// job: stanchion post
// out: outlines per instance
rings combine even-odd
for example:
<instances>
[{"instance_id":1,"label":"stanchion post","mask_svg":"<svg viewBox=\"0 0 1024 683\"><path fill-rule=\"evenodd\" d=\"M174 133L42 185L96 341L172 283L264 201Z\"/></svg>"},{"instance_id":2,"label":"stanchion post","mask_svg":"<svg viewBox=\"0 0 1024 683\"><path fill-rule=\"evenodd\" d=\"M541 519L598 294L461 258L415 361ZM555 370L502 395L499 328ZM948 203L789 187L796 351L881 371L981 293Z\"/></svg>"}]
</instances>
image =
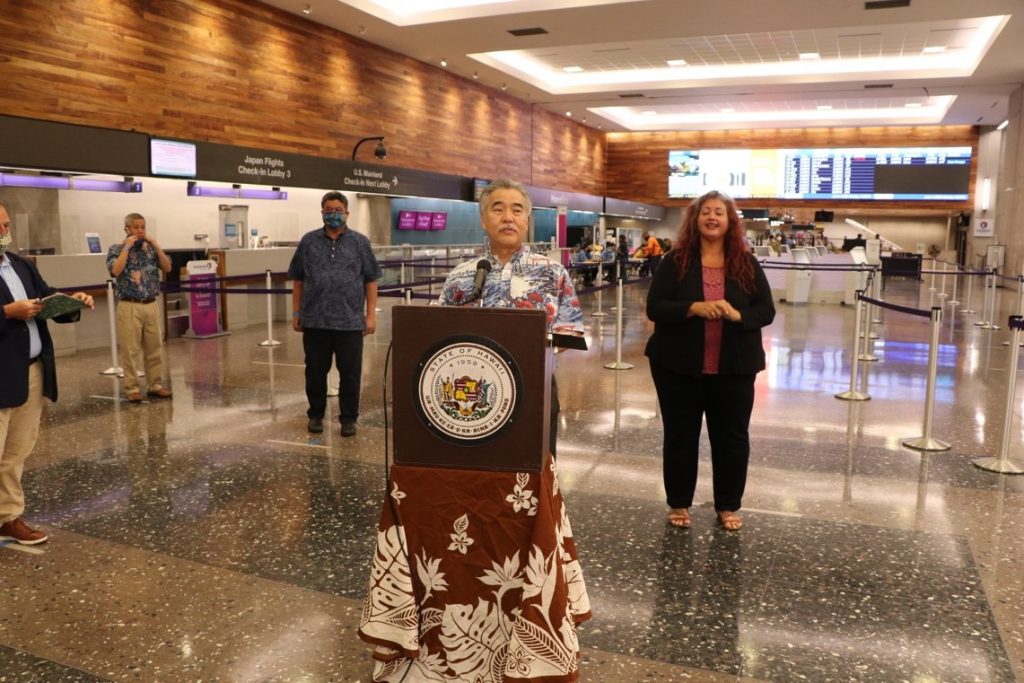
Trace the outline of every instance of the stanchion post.
<instances>
[{"instance_id":1,"label":"stanchion post","mask_svg":"<svg viewBox=\"0 0 1024 683\"><path fill-rule=\"evenodd\" d=\"M961 313L966 315L975 313L976 311L972 308L973 304L973 282L975 278L973 268L968 268L968 271L966 275L967 281L967 304L966 308L962 309Z\"/></svg>"},{"instance_id":2,"label":"stanchion post","mask_svg":"<svg viewBox=\"0 0 1024 683\"><path fill-rule=\"evenodd\" d=\"M853 339L851 349L851 372L849 390L835 395L835 397L842 400L859 401L869 400L870 396L857 390L857 375L859 359L858 348L860 343L859 336L860 332L863 302L860 300L864 290L857 290L855 296L855 314L853 335Z\"/></svg>"},{"instance_id":3,"label":"stanchion post","mask_svg":"<svg viewBox=\"0 0 1024 683\"><path fill-rule=\"evenodd\" d=\"M106 281L107 287L107 299L108 317L111 345L111 366L99 373L103 375L123 376L123 368L118 364L119 360L119 356L116 325L116 316L115 312L116 304L113 288L114 282L111 278Z\"/></svg>"},{"instance_id":4,"label":"stanchion post","mask_svg":"<svg viewBox=\"0 0 1024 683\"><path fill-rule=\"evenodd\" d=\"M1024 466L1009 460L1008 453L1015 405L1016 379L1019 362L1019 355L1020 333L1024 326L1024 316L1018 315L1009 316L1008 326L1011 330L1011 339L1009 345L1009 354L1007 390L1005 405L1002 439L999 456L995 457L990 456L976 459L972 461L974 465L984 470L1007 474L1024 474Z\"/></svg>"},{"instance_id":5,"label":"stanchion post","mask_svg":"<svg viewBox=\"0 0 1024 683\"><path fill-rule=\"evenodd\" d=\"M961 303L957 299L957 292L958 280L960 272L960 265L957 263L954 270L952 281L952 294L951 299L947 302L949 305L954 307L959 305Z\"/></svg>"},{"instance_id":6,"label":"stanchion post","mask_svg":"<svg viewBox=\"0 0 1024 683\"><path fill-rule=\"evenodd\" d=\"M862 319L863 321L863 331L861 335L863 342L860 353L858 355L858 361L876 362L879 358L872 353L872 346L871 342L872 338L872 314L873 304L866 301L862 301L864 307Z\"/></svg>"},{"instance_id":7,"label":"stanchion post","mask_svg":"<svg viewBox=\"0 0 1024 683\"><path fill-rule=\"evenodd\" d=\"M932 256L931 279L929 289L929 291L934 292L936 288L935 285L936 263L936 259Z\"/></svg>"},{"instance_id":8,"label":"stanchion post","mask_svg":"<svg viewBox=\"0 0 1024 683\"><path fill-rule=\"evenodd\" d=\"M1024 309L1021 308L1024 306L1024 275L1018 275L1017 282L1017 299L1014 311L1014 315L1019 316L1024 315ZM1010 341L1004 341L1001 345L1006 346L1010 344Z\"/></svg>"},{"instance_id":9,"label":"stanchion post","mask_svg":"<svg viewBox=\"0 0 1024 683\"><path fill-rule=\"evenodd\" d=\"M943 266L941 280L941 292L937 295L941 298L947 298L946 289L946 277L948 269L948 263L943 260Z\"/></svg>"},{"instance_id":10,"label":"stanchion post","mask_svg":"<svg viewBox=\"0 0 1024 683\"><path fill-rule=\"evenodd\" d=\"M412 300L412 292L411 288L404 288L404 301L406 305L411 304Z\"/></svg>"},{"instance_id":11,"label":"stanchion post","mask_svg":"<svg viewBox=\"0 0 1024 683\"><path fill-rule=\"evenodd\" d=\"M267 339L258 345L265 347L271 347L281 345L280 341L274 340L272 328L273 318L273 295L270 291L272 288L272 271L268 268L265 272L265 279L267 292L266 297L267 319Z\"/></svg>"},{"instance_id":12,"label":"stanchion post","mask_svg":"<svg viewBox=\"0 0 1024 683\"><path fill-rule=\"evenodd\" d=\"M603 365L607 369L620 370L633 369L633 364L622 361L623 316L623 281L619 278L617 286L616 328L616 361Z\"/></svg>"},{"instance_id":13,"label":"stanchion post","mask_svg":"<svg viewBox=\"0 0 1024 683\"><path fill-rule=\"evenodd\" d=\"M602 290L604 278L603 277L603 262L599 263L597 273L595 277L598 283L598 289L596 293L597 305L597 310L591 315L594 317L604 317L608 314L603 311L603 290Z\"/></svg>"},{"instance_id":14,"label":"stanchion post","mask_svg":"<svg viewBox=\"0 0 1024 683\"><path fill-rule=\"evenodd\" d=\"M929 356L925 411L922 437L903 441L903 445L916 450L929 451L942 451L950 449L950 444L932 437L932 430L937 372L937 360L942 312L941 307L932 307L931 312L931 336L929 348Z\"/></svg>"},{"instance_id":15,"label":"stanchion post","mask_svg":"<svg viewBox=\"0 0 1024 683\"><path fill-rule=\"evenodd\" d=\"M874 277L872 289L873 293L872 297L880 301L884 301L883 294L883 279L880 266L874 266ZM875 324L881 324L883 321L878 315L871 320ZM882 310L881 307L874 307L874 311L878 313Z\"/></svg>"}]
</instances>

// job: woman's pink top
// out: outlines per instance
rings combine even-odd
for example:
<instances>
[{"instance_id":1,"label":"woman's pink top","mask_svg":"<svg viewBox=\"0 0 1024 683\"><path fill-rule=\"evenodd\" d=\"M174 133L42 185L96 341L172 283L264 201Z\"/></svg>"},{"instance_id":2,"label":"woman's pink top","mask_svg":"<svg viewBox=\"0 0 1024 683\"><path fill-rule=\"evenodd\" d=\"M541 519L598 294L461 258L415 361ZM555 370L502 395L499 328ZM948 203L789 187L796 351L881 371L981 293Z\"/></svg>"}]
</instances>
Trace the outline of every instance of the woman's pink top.
<instances>
[{"instance_id":1,"label":"woman's pink top","mask_svg":"<svg viewBox=\"0 0 1024 683\"><path fill-rule=\"evenodd\" d=\"M703 374L718 374L723 324L723 319L704 321L705 337ZM724 299L725 289L725 268L702 266L703 287L704 301L711 301Z\"/></svg>"}]
</instances>

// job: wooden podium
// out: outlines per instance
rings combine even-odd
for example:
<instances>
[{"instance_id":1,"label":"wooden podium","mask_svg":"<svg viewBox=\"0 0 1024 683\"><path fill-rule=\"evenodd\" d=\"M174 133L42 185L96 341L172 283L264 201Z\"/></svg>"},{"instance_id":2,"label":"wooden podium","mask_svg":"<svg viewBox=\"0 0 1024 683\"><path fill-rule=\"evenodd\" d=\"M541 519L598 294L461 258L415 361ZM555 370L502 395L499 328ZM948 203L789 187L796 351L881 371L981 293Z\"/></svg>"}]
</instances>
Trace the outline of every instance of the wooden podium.
<instances>
[{"instance_id":1,"label":"wooden podium","mask_svg":"<svg viewBox=\"0 0 1024 683\"><path fill-rule=\"evenodd\" d=\"M393 346L394 463L407 465L502 471L539 472L548 450L550 389L553 353L547 341L545 312L541 310L468 307L396 306L393 310Z\"/></svg>"}]
</instances>

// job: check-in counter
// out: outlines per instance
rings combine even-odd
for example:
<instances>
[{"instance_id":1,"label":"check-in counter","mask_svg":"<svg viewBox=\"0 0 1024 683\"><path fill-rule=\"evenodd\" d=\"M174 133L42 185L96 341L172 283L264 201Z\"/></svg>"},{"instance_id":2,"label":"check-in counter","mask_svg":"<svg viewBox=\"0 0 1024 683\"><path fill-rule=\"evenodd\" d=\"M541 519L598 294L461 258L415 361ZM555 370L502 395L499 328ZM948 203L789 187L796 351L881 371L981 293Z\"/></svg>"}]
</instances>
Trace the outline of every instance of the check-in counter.
<instances>
[{"instance_id":1,"label":"check-in counter","mask_svg":"<svg viewBox=\"0 0 1024 683\"><path fill-rule=\"evenodd\" d=\"M286 272L295 251L295 247L274 247L276 248L211 250L208 257L219 262L218 275L227 277L249 275L253 277L240 280L229 280L218 286L233 289L266 289L266 270L276 273ZM267 317L266 294L221 293L219 299L222 325L225 332L254 325L265 325ZM272 289L289 289L288 294L274 294L272 300L272 314L275 321L291 320L291 284L282 276L273 280Z\"/></svg>"},{"instance_id":2,"label":"check-in counter","mask_svg":"<svg viewBox=\"0 0 1024 683\"><path fill-rule=\"evenodd\" d=\"M111 304L107 297L106 283L110 276L106 268L106 254L83 254L79 255L42 255L34 257L36 265L43 278L50 286L60 289L70 287L77 291L85 291L95 298L95 311L83 310L79 323L66 324L50 323L48 327L54 342L55 354L60 355L72 354L80 350L99 348L109 348L111 342L109 329L108 308ZM97 289L88 289L89 285L95 285Z\"/></svg>"}]
</instances>

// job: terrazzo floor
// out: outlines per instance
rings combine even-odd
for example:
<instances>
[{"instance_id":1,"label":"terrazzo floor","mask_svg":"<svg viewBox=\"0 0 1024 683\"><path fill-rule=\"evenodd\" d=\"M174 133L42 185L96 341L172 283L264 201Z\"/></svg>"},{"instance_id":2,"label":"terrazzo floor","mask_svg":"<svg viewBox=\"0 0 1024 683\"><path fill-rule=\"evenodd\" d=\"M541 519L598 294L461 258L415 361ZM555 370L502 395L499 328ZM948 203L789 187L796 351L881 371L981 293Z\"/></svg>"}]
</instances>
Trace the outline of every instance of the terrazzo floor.
<instances>
[{"instance_id":1,"label":"terrazzo floor","mask_svg":"<svg viewBox=\"0 0 1024 683\"><path fill-rule=\"evenodd\" d=\"M922 453L900 445L923 431L930 326L927 319L883 310L873 349L880 361L866 364L859 382L871 400L851 403L833 397L849 387L853 310L839 305L779 306L776 322L764 331L769 368L758 376L751 432L753 449L741 532L727 533L715 525L705 439L692 530L667 527L661 481L661 419L642 348L652 328L643 314L645 286L625 288L622 358L636 367L617 371L602 367L615 359L615 316L595 317L596 297L583 289L590 351L560 354L559 473L595 617L580 627L582 681L905 681L913 683L1024 680L1024 479L974 468L972 458L1000 453L1007 386L1006 318L1017 297L1001 290L997 331L973 325L981 318L946 307L940 328L933 436L953 445L949 451ZM27 519L50 532L50 542L36 547L0 544L0 682L101 681L370 681L369 651L355 636L366 588L385 479L382 382L393 299L383 299L379 332L366 342L360 434L342 440L335 421L323 436L306 433L301 338L281 323L274 331L282 346L259 347L267 332L261 325L207 341L170 340L166 346L174 399L128 405L116 380L98 373L109 365L109 352L97 349L58 359L61 400L47 409L38 446L26 465ZM923 282L895 281L887 284L885 300L922 309L945 302ZM1009 455L1024 459L1020 398L1016 399Z\"/></svg>"}]
</instances>

